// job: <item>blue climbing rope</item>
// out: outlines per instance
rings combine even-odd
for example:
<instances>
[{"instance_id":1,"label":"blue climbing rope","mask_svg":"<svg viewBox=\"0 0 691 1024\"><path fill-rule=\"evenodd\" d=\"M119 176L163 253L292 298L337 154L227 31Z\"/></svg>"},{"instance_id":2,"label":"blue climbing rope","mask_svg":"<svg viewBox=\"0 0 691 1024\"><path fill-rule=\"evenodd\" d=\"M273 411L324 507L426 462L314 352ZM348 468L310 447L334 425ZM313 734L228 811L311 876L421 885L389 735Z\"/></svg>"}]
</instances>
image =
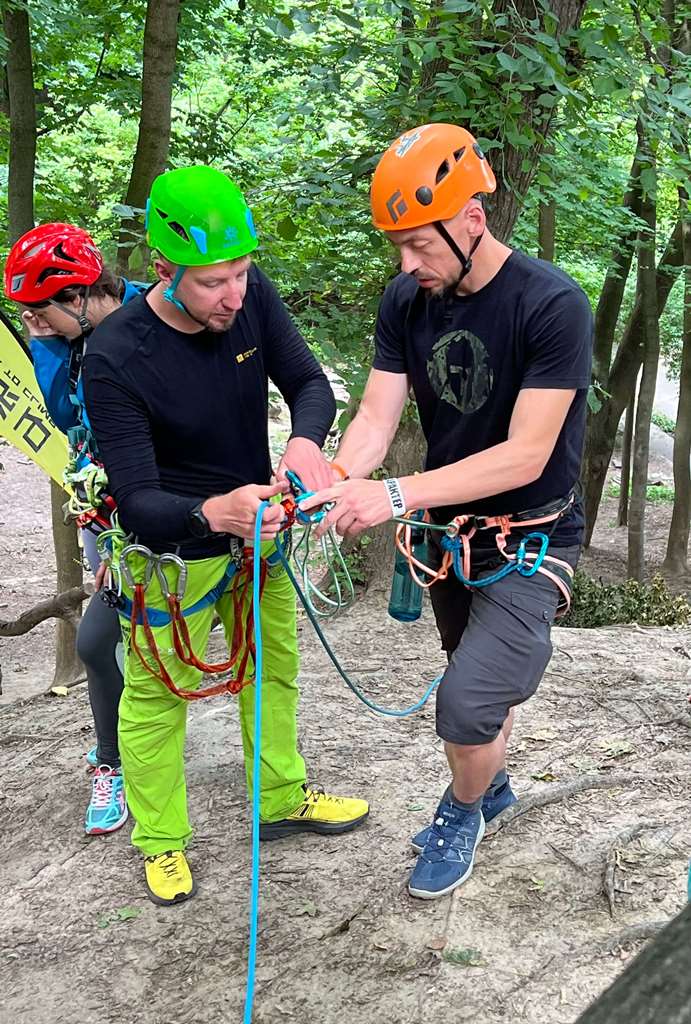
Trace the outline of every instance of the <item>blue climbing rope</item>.
<instances>
[{"instance_id":1,"label":"blue climbing rope","mask_svg":"<svg viewBox=\"0 0 691 1024\"><path fill-rule=\"evenodd\" d=\"M252 835L250 913L250 931L244 1024L251 1024L254 998L258 925L258 914L260 863L259 852L260 805L261 733L263 649L260 604L261 589L260 585L261 569L261 529L264 512L269 502L262 501L257 511L254 535L253 564L253 606L255 637L255 674L253 756Z\"/></svg>"},{"instance_id":2,"label":"blue climbing rope","mask_svg":"<svg viewBox=\"0 0 691 1024\"><path fill-rule=\"evenodd\" d=\"M264 512L269 503L265 501L259 505L255 523L253 557L253 607L255 638L255 653L253 758L252 831L250 904L250 932L244 1017L243 1024L251 1024L252 1019L256 973L260 868L259 848L261 771L262 697L263 648L260 608L261 546L261 529ZM283 542L279 537L276 541L276 547L285 570L327 654L341 677L356 696L372 711L389 717L404 718L421 709L439 684L441 676L432 682L423 696L415 705L403 710L387 709L370 701L355 683L350 679L330 647L307 597L303 592L290 566Z\"/></svg>"},{"instance_id":3,"label":"blue climbing rope","mask_svg":"<svg viewBox=\"0 0 691 1024\"><path fill-rule=\"evenodd\" d=\"M463 572L461 558L461 542L459 538L446 535L441 538L441 545L443 549L451 552L454 571L459 581L465 586L475 588L481 588L491 585L516 571L521 575L527 577L533 576L539 569L547 553L549 542L549 538L545 533L533 532L526 535L521 541L516 553L516 557L492 575L473 580L466 577ZM540 547L533 562L527 559L527 545L530 539L540 541Z\"/></svg>"},{"instance_id":4,"label":"blue climbing rope","mask_svg":"<svg viewBox=\"0 0 691 1024\"><path fill-rule=\"evenodd\" d=\"M285 570L329 658L343 680L353 693L369 708L376 713L389 717L404 718L416 712L422 708L437 687L442 677L437 677L429 686L422 698L415 704L408 708L398 710L385 708L369 700L357 685L350 678L339 662L323 632L306 596L303 592L291 568L281 540L277 538L276 546Z\"/></svg>"}]
</instances>

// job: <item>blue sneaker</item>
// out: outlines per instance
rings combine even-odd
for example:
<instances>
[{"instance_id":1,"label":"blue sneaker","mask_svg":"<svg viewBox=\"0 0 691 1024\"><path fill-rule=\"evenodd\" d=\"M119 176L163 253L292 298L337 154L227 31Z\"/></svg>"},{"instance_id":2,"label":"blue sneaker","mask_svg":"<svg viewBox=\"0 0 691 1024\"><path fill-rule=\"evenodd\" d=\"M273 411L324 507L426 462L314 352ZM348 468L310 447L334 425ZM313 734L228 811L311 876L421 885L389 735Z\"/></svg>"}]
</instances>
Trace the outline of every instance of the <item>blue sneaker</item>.
<instances>
[{"instance_id":1,"label":"blue sneaker","mask_svg":"<svg viewBox=\"0 0 691 1024\"><path fill-rule=\"evenodd\" d=\"M430 828L428 840L419 857L411 876L408 888L412 896L424 899L436 899L449 893L469 878L472 872L476 850L484 834L485 822L481 810L471 813L463 810L444 796L438 808L434 822Z\"/></svg>"},{"instance_id":2,"label":"blue sneaker","mask_svg":"<svg viewBox=\"0 0 691 1024\"><path fill-rule=\"evenodd\" d=\"M482 805L482 812L485 822L488 823L506 808L517 802L517 798L510 785L509 780L493 795L485 794ZM421 853L427 842L433 826L428 826L414 836L411 843L413 849L417 854Z\"/></svg>"},{"instance_id":3,"label":"blue sneaker","mask_svg":"<svg viewBox=\"0 0 691 1024\"><path fill-rule=\"evenodd\" d=\"M99 766L99 761L97 755L97 746L93 746L86 754L87 772L91 771Z\"/></svg>"},{"instance_id":4,"label":"blue sneaker","mask_svg":"<svg viewBox=\"0 0 691 1024\"><path fill-rule=\"evenodd\" d=\"M122 774L120 768L112 769L107 765L99 765L94 772L92 782L92 796L86 812L85 825L86 834L95 835L113 832L122 826L128 818L128 810L126 802Z\"/></svg>"}]
</instances>

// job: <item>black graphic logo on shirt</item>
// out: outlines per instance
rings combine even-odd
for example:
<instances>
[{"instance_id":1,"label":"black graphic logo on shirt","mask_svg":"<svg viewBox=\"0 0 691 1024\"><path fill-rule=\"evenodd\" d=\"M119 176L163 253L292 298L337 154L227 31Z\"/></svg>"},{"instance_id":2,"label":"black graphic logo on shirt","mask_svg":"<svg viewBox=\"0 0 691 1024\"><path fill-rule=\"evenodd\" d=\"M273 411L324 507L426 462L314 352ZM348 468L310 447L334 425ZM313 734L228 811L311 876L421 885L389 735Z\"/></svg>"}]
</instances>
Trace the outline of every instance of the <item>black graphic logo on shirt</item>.
<instances>
[{"instance_id":1,"label":"black graphic logo on shirt","mask_svg":"<svg viewBox=\"0 0 691 1024\"><path fill-rule=\"evenodd\" d=\"M485 404L491 392L493 381L493 372L489 364L488 353L482 341L469 331L459 330L442 335L434 345L427 363L427 372L430 383L438 397L464 414L476 412Z\"/></svg>"}]
</instances>

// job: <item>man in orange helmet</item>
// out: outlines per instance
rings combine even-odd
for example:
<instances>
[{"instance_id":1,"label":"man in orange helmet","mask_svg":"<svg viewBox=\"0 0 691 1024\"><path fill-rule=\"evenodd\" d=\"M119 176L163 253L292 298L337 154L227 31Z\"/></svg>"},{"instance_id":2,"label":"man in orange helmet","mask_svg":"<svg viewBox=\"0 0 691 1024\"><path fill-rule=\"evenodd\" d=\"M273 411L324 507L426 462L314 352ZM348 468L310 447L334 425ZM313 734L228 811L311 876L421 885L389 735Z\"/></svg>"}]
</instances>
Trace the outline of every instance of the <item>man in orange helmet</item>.
<instances>
[{"instance_id":1,"label":"man in orange helmet","mask_svg":"<svg viewBox=\"0 0 691 1024\"><path fill-rule=\"evenodd\" d=\"M497 188L494 175L472 134L457 126L431 123L406 132L389 147L376 168L371 189L373 220L399 250L402 271L387 287L379 309L374 363L360 409L345 434L336 461L351 477L317 493L302 508L333 501L326 523L351 536L404 513L427 508L435 524L456 523L449 534L431 532L435 567L454 565L430 590L437 625L449 662L437 696L437 733L443 738L452 777L430 826L412 840L419 856L408 886L412 895L432 900L449 892L469 878L486 823L516 800L506 773L506 747L513 721L513 708L534 694L551 656L550 626L568 597L583 534L583 511L576 491L583 445L592 345L592 315L587 298L575 282L551 264L536 260L499 242L487 229L483 197ZM424 473L376 482L365 478L384 461L412 386L428 446Z\"/></svg>"}]
</instances>

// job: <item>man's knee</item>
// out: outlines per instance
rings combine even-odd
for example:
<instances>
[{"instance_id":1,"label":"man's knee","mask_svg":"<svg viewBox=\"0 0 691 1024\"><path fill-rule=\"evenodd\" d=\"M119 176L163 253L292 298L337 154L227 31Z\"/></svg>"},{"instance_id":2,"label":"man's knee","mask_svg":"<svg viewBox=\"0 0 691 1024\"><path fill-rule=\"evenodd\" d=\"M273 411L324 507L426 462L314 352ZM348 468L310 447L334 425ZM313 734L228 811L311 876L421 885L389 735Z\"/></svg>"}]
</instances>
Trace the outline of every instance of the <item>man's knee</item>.
<instances>
[{"instance_id":1,"label":"man's knee","mask_svg":"<svg viewBox=\"0 0 691 1024\"><path fill-rule=\"evenodd\" d=\"M508 707L484 704L476 700L470 699L470 695L462 690L451 685L445 685L445 679L440 686L437 697L436 716L437 734L446 741L465 747L471 747L491 743L497 738L508 715Z\"/></svg>"}]
</instances>

